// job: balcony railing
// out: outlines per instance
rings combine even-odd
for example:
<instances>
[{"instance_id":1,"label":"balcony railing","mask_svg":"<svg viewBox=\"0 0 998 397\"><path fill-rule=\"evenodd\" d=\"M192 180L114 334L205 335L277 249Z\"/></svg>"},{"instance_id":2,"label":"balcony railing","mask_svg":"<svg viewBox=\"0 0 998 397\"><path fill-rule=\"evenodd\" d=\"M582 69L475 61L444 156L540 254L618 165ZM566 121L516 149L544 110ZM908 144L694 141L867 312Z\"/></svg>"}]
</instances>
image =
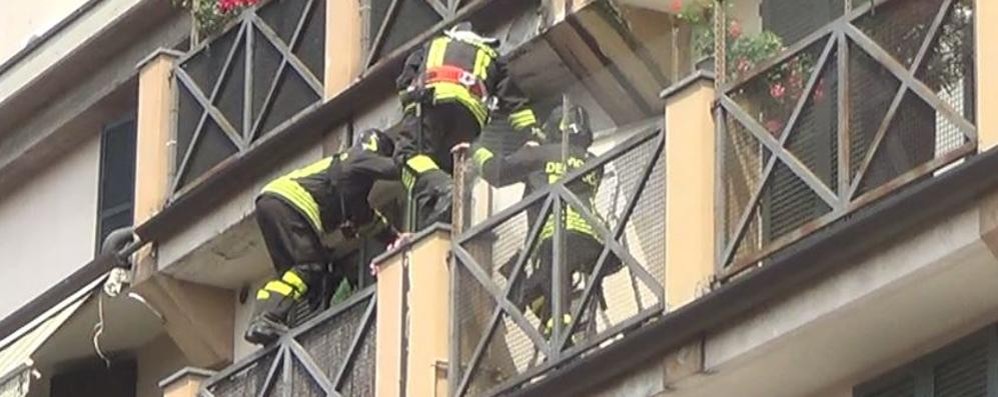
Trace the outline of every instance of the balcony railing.
<instances>
[{"instance_id":1,"label":"balcony railing","mask_svg":"<svg viewBox=\"0 0 998 397\"><path fill-rule=\"evenodd\" d=\"M452 270L453 328L451 344L451 392L457 396L485 395L514 388L571 358L582 355L664 312L664 269L665 241L662 231L665 197L664 134L655 127L642 131L553 184L467 230L452 244L456 264ZM571 315L569 324L554 320L549 329L529 307L533 299L524 297L519 291L543 272L547 280L540 288L550 292L551 318L559 319ZM595 250L570 236L562 219L570 223L576 215L594 228ZM596 197L588 203L579 197L580 185L590 184L599 179Z\"/></svg>"},{"instance_id":2,"label":"balcony railing","mask_svg":"<svg viewBox=\"0 0 998 397\"><path fill-rule=\"evenodd\" d=\"M441 21L452 18L458 10L468 4L471 0L360 0L366 13L365 47L367 51L365 66L371 66L404 44Z\"/></svg>"},{"instance_id":3,"label":"balcony railing","mask_svg":"<svg viewBox=\"0 0 998 397\"><path fill-rule=\"evenodd\" d=\"M348 300L295 328L275 345L261 350L222 371L205 382L201 392L201 397L287 396L374 396L375 383L375 288L371 287L356 294Z\"/></svg>"},{"instance_id":4,"label":"balcony railing","mask_svg":"<svg viewBox=\"0 0 998 397\"><path fill-rule=\"evenodd\" d=\"M248 150L259 140L322 99L325 55L325 0L297 0L293 1L272 1L245 12L236 23L217 37L196 48L178 61L174 73L177 90L176 137L176 166L171 192L175 193L190 185L215 166L236 153Z\"/></svg>"},{"instance_id":5,"label":"balcony railing","mask_svg":"<svg viewBox=\"0 0 998 397\"><path fill-rule=\"evenodd\" d=\"M721 90L716 118L718 144L719 196L719 276L726 279L751 266L764 263L769 256L811 232L845 216L860 207L912 183L933 177L964 157L976 153L974 43L974 1L966 0L861 1L842 17L816 31L772 61Z\"/></svg>"}]
</instances>

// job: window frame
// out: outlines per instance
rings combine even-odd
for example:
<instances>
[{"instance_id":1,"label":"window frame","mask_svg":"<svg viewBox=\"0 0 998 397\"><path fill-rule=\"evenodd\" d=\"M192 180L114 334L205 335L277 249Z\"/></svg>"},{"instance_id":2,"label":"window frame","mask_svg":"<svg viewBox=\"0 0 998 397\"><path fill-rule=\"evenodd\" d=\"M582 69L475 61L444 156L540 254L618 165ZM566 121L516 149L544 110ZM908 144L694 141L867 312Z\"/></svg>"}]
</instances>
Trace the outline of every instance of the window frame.
<instances>
[{"instance_id":1,"label":"window frame","mask_svg":"<svg viewBox=\"0 0 998 397\"><path fill-rule=\"evenodd\" d=\"M135 203L135 192L137 165L137 145L138 135L137 114L134 110L105 124L101 127L100 136L99 159L97 173L97 196L95 214L94 252L99 255L105 238L102 234L106 219L130 210L134 213ZM108 162L107 143L109 139L109 132L121 127L130 123L134 125L132 133L136 136L132 149L134 156L132 163L131 202L126 207L125 203L109 208L104 209L105 199L105 188L104 184ZM134 224L134 220L129 223Z\"/></svg>"}]
</instances>

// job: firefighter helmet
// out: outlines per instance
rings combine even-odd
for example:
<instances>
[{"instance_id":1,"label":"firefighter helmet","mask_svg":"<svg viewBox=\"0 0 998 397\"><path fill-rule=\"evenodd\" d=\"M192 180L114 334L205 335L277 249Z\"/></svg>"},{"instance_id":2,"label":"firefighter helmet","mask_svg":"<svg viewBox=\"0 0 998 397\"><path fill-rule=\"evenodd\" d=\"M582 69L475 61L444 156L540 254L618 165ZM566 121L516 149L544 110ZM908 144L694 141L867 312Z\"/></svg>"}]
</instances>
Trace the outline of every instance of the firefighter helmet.
<instances>
[{"instance_id":1,"label":"firefighter helmet","mask_svg":"<svg viewBox=\"0 0 998 397\"><path fill-rule=\"evenodd\" d=\"M359 147L363 150L373 152L383 156L392 156L394 152L394 141L386 134L380 130L371 128L364 131L361 134L355 145Z\"/></svg>"},{"instance_id":2,"label":"firefighter helmet","mask_svg":"<svg viewBox=\"0 0 998 397\"><path fill-rule=\"evenodd\" d=\"M549 143L556 143L561 141L563 132L567 132L571 144L587 148L593 143L593 133L590 122L590 118L587 110L581 106L572 106L566 114L561 106L557 106L551 113L544 125L544 130Z\"/></svg>"},{"instance_id":3,"label":"firefighter helmet","mask_svg":"<svg viewBox=\"0 0 998 397\"><path fill-rule=\"evenodd\" d=\"M496 38L482 36L475 32L471 23L466 21L455 24L452 28L445 32L445 35L455 40L475 44L485 45L494 48L498 48L500 41Z\"/></svg>"}]
</instances>

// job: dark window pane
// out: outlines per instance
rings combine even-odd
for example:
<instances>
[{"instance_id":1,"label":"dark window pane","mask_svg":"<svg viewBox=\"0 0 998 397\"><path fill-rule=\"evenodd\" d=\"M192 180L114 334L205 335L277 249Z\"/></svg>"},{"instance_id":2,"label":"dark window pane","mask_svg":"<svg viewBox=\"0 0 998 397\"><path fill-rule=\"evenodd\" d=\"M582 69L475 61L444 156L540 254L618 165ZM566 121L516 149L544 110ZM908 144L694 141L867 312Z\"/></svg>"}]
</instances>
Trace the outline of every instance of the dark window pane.
<instances>
[{"instance_id":1,"label":"dark window pane","mask_svg":"<svg viewBox=\"0 0 998 397\"><path fill-rule=\"evenodd\" d=\"M97 243L98 249L106 236L112 231L118 228L132 225L135 181L136 141L136 125L134 119L107 126L102 134L100 173L100 195L98 201L98 238Z\"/></svg>"}]
</instances>

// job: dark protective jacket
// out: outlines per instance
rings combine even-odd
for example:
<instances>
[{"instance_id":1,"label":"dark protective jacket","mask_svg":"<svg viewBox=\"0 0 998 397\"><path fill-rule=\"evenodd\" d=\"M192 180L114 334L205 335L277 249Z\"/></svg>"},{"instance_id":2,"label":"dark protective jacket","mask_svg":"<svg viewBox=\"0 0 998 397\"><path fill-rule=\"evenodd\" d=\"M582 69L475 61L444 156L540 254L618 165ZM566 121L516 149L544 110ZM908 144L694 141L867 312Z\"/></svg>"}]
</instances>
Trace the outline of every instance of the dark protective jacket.
<instances>
[{"instance_id":1,"label":"dark protective jacket","mask_svg":"<svg viewBox=\"0 0 998 397\"><path fill-rule=\"evenodd\" d=\"M319 234L349 225L358 228L363 232L376 230L378 234L370 236L388 244L395 236L395 232L385 218L371 207L368 202L368 195L376 180L398 180L400 170L390 157L383 156L367 148L355 146L344 152L323 159L271 181L263 189L260 195L273 195L285 201L305 217Z\"/></svg>"},{"instance_id":2,"label":"dark protective jacket","mask_svg":"<svg viewBox=\"0 0 998 397\"><path fill-rule=\"evenodd\" d=\"M567 173L584 166L587 161L595 157L584 148L577 146L569 146L569 155L566 161L562 161L562 146L556 142L537 146L525 146L505 157L497 156L490 150L484 147L476 148L473 154L473 161L479 169L481 177L495 187L501 187L520 182L525 182L525 195L557 182ZM588 204L590 213L598 214L595 207L595 199L604 169L600 167L567 186L582 202ZM565 206L565 230L586 234L594 237L598 236L593 227L581 214L570 206ZM541 239L551 238L554 233L554 225L550 217L541 232ZM527 213L531 225L536 218L538 209L533 209Z\"/></svg>"},{"instance_id":3,"label":"dark protective jacket","mask_svg":"<svg viewBox=\"0 0 998 397\"><path fill-rule=\"evenodd\" d=\"M402 92L411 87L421 85L433 89L434 103L447 102L456 102L461 104L473 114L481 128L487 123L491 112L489 99L495 100L498 112L509 115L509 120L513 128L518 131L530 129L537 126L536 117L529 106L529 100L509 77L505 60L493 48L487 44L461 39L457 36L443 35L432 40L409 56L397 81L397 88ZM413 104L404 104L408 110Z\"/></svg>"}]
</instances>

